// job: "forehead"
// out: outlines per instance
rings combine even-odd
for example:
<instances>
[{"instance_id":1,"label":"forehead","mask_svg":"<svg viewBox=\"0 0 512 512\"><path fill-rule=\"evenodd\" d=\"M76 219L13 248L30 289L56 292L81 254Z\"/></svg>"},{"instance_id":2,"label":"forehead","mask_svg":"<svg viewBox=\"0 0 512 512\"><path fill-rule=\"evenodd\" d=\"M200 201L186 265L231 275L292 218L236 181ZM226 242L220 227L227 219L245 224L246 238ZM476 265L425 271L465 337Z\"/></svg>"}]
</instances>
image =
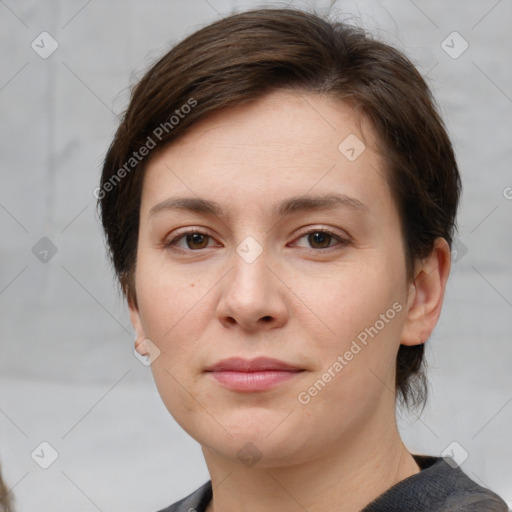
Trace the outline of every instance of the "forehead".
<instances>
[{"instance_id":1,"label":"forehead","mask_svg":"<svg viewBox=\"0 0 512 512\"><path fill-rule=\"evenodd\" d=\"M278 197L300 195L309 192L323 194L333 192L345 194L367 204L385 201L389 193L380 156L374 151L375 139L371 125L363 118L357 117L350 106L330 96L301 92L275 91L263 97L236 107L217 112L194 124L189 131L158 154L148 165L144 182L143 205L147 209L175 194L225 199L232 205L253 205L258 201L272 209Z\"/></svg>"},{"instance_id":2,"label":"forehead","mask_svg":"<svg viewBox=\"0 0 512 512\"><path fill-rule=\"evenodd\" d=\"M360 151L364 146L373 145L374 137L372 126L362 114L356 115L354 108L331 95L326 95L296 90L275 90L260 98L242 103L241 105L220 110L194 123L188 131L173 146L178 146L185 152L193 148L196 155L201 151L203 145L217 145L219 150L228 145L230 153L251 152L259 157L267 159L281 155L285 158L299 154L308 158L316 158L338 156L340 143L350 135ZM282 155L283 146L289 148L290 154Z\"/></svg>"}]
</instances>

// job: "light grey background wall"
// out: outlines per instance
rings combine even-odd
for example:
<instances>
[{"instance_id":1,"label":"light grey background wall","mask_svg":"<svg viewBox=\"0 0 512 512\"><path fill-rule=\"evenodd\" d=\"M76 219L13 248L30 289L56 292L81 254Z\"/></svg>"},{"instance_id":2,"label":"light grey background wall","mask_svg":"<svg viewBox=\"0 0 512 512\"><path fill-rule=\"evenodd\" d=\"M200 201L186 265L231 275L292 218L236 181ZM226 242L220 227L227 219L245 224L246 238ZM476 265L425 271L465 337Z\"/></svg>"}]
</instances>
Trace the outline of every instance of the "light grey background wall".
<instances>
[{"instance_id":1,"label":"light grey background wall","mask_svg":"<svg viewBox=\"0 0 512 512\"><path fill-rule=\"evenodd\" d=\"M0 243L0 455L5 479L15 495L18 511L154 511L187 494L209 478L198 445L177 426L160 401L149 370L133 356L133 333L123 301L117 296L103 246L93 197L101 162L128 97L129 88L154 59L187 34L235 9L285 3L226 0L123 1L119 0L22 1L2 0L0 4L1 47L0 84L1 131ZM420 418L400 417L400 426L411 451L441 455L450 445L466 473L483 485L493 488L512 504L512 337L512 172L512 65L512 2L508 0L435 1L389 0L380 2L337 2L335 9L407 52L431 84L454 142L465 187L459 221L458 251L449 284L443 315L428 345L431 392L429 404ZM321 13L331 2L290 2L297 6L315 6Z\"/></svg>"}]
</instances>

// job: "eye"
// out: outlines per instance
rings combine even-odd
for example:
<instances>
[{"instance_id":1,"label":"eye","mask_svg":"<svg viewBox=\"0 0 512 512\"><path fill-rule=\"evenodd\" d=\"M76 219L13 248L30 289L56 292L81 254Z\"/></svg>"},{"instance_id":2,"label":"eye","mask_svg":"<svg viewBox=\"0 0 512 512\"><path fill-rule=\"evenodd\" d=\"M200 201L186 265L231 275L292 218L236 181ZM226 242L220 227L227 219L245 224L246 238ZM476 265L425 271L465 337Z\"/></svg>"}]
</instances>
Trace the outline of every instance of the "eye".
<instances>
[{"instance_id":1,"label":"eye","mask_svg":"<svg viewBox=\"0 0 512 512\"><path fill-rule=\"evenodd\" d=\"M305 233L300 236L297 240L299 241L305 238L309 247L297 243L299 246L308 248L317 249L326 249L334 246L339 244L344 245L348 244L348 241L342 238L331 231L325 230L316 229Z\"/></svg>"},{"instance_id":2,"label":"eye","mask_svg":"<svg viewBox=\"0 0 512 512\"><path fill-rule=\"evenodd\" d=\"M165 243L166 247L176 248L180 250L192 250L194 251L207 248L213 239L211 236L198 230L191 230L180 234Z\"/></svg>"}]
</instances>

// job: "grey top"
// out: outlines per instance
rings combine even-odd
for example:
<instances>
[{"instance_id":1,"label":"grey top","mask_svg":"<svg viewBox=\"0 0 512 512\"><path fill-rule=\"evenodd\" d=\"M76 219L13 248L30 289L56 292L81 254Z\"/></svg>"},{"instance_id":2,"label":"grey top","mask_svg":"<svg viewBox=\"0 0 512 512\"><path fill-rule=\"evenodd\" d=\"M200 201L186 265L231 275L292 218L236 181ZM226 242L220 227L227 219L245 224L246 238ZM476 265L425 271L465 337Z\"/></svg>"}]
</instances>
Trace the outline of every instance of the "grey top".
<instances>
[{"instance_id":1,"label":"grey top","mask_svg":"<svg viewBox=\"0 0 512 512\"><path fill-rule=\"evenodd\" d=\"M421 469L420 472L405 479L395 485L365 507L361 512L508 512L508 508L505 502L494 493L480 486L473 481L458 468L454 468L442 458L423 456L413 456ZM210 480L187 497L158 512L204 512L212 497L212 486Z\"/></svg>"}]
</instances>

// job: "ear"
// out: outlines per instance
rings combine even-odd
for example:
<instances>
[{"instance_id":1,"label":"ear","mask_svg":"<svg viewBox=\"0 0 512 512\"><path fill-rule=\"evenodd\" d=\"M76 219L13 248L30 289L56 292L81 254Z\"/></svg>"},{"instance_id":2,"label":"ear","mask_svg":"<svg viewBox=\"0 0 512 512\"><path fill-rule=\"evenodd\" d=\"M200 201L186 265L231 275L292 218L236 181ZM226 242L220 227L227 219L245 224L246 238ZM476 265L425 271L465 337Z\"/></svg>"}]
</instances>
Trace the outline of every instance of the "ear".
<instances>
[{"instance_id":1,"label":"ear","mask_svg":"<svg viewBox=\"0 0 512 512\"><path fill-rule=\"evenodd\" d=\"M130 302L129 305L129 309L131 322L136 334L135 348L140 355L145 356L150 355L145 345L144 341L146 338L142 325L139 311L137 306Z\"/></svg>"},{"instance_id":2,"label":"ear","mask_svg":"<svg viewBox=\"0 0 512 512\"><path fill-rule=\"evenodd\" d=\"M432 251L428 257L418 262L416 266L414 282L410 284L408 299L406 321L403 328L401 338L401 344L410 346L424 343L430 336L440 317L446 285L451 267L451 254L448 242L443 238L437 238Z\"/></svg>"}]
</instances>

